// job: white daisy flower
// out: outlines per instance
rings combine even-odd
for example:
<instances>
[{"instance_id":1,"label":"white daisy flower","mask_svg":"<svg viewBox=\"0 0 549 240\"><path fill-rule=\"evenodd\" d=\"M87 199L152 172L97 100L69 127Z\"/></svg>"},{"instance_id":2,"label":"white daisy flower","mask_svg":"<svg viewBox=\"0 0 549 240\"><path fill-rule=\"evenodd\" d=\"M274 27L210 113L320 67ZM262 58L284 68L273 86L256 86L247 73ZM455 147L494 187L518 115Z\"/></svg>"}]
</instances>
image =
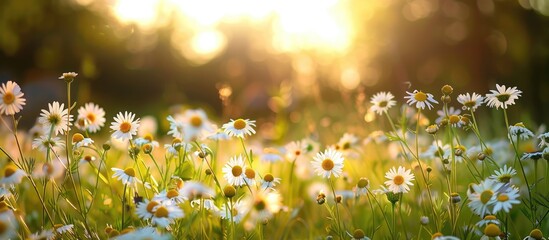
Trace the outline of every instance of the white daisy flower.
<instances>
[{"instance_id":1,"label":"white daisy flower","mask_svg":"<svg viewBox=\"0 0 549 240\"><path fill-rule=\"evenodd\" d=\"M33 149L37 149L40 151L45 153L49 149L53 150L54 151L58 151L62 150L65 146L65 142L61 139L58 137L49 137L44 135L37 138L35 138L32 143L32 147Z\"/></svg>"},{"instance_id":2,"label":"white daisy flower","mask_svg":"<svg viewBox=\"0 0 549 240\"><path fill-rule=\"evenodd\" d=\"M239 119L235 120L231 119L229 123L225 123L222 127L225 133L228 135L232 137L236 137L243 138L247 135L252 135L256 133L256 131L252 128L256 126L255 124L255 120L243 119Z\"/></svg>"},{"instance_id":3,"label":"white daisy flower","mask_svg":"<svg viewBox=\"0 0 549 240\"><path fill-rule=\"evenodd\" d=\"M184 112L183 115L184 123L183 127L184 127L183 131L184 133L183 140L187 142L196 139L202 139L210 135L215 132L215 128L212 123L208 119L206 113L202 109L198 109L194 110L190 109Z\"/></svg>"},{"instance_id":4,"label":"white daisy flower","mask_svg":"<svg viewBox=\"0 0 549 240\"><path fill-rule=\"evenodd\" d=\"M68 115L68 109L64 109L64 104L60 104L55 100L52 104L48 103L48 110L42 109L42 113L40 114L39 121L42 125L46 133L52 132L52 134L57 135L66 131L68 126L72 125L72 115Z\"/></svg>"},{"instance_id":5,"label":"white daisy flower","mask_svg":"<svg viewBox=\"0 0 549 240\"><path fill-rule=\"evenodd\" d=\"M403 166L399 166L397 171L394 166L386 173L385 177L390 180L384 182L388 189L394 193L406 193L410 190L409 186L413 186L412 179L413 181L415 177L409 168L407 171Z\"/></svg>"},{"instance_id":6,"label":"white daisy flower","mask_svg":"<svg viewBox=\"0 0 549 240\"><path fill-rule=\"evenodd\" d=\"M214 198L215 196L215 191L209 187L200 182L194 181L186 181L183 186L179 189L180 195L182 195L185 199L194 200L192 199L207 198Z\"/></svg>"},{"instance_id":7,"label":"white daisy flower","mask_svg":"<svg viewBox=\"0 0 549 240\"><path fill-rule=\"evenodd\" d=\"M146 134L145 136L137 138L134 140L134 144L139 147L143 147L144 145L149 144L154 148L160 147L159 146L159 142L153 139L155 138L150 134Z\"/></svg>"},{"instance_id":8,"label":"white daisy flower","mask_svg":"<svg viewBox=\"0 0 549 240\"><path fill-rule=\"evenodd\" d=\"M510 183L511 178L517 174L517 171L511 167L509 167L506 165L503 166L503 167L498 170L495 171L494 174L489 177L489 178L497 181L504 184L509 183Z\"/></svg>"},{"instance_id":9,"label":"white daisy flower","mask_svg":"<svg viewBox=\"0 0 549 240\"><path fill-rule=\"evenodd\" d=\"M530 130L526 128L522 122L521 122L509 127L509 132L510 136L515 137L515 139L521 138L519 139L524 140L525 140L529 139L535 135Z\"/></svg>"},{"instance_id":10,"label":"white daisy flower","mask_svg":"<svg viewBox=\"0 0 549 240\"><path fill-rule=\"evenodd\" d=\"M120 111L115 118L114 116L114 122L111 123L111 128L113 132L111 136L116 139L122 140L128 140L132 139L133 135L136 135L139 127L140 118L134 120L135 114L125 111L123 115Z\"/></svg>"},{"instance_id":11,"label":"white daisy flower","mask_svg":"<svg viewBox=\"0 0 549 240\"><path fill-rule=\"evenodd\" d=\"M53 227L58 234L60 234L69 233L73 231L74 225L72 224L65 225L61 224L55 224Z\"/></svg>"},{"instance_id":12,"label":"white daisy flower","mask_svg":"<svg viewBox=\"0 0 549 240\"><path fill-rule=\"evenodd\" d=\"M442 120L446 118L446 113L442 110L438 110L437 112L438 118L434 121L438 124L439 124L443 121ZM458 115L462 112L461 111L460 109L456 109L453 107L449 107L447 111L448 111L448 116L457 115Z\"/></svg>"},{"instance_id":13,"label":"white daisy flower","mask_svg":"<svg viewBox=\"0 0 549 240\"><path fill-rule=\"evenodd\" d=\"M7 83L2 83L0 90L0 114L5 115L13 115L21 110L26 103L26 99L23 98L24 94L21 90L20 86L16 83L12 81L8 81Z\"/></svg>"},{"instance_id":14,"label":"white daisy flower","mask_svg":"<svg viewBox=\"0 0 549 240\"><path fill-rule=\"evenodd\" d=\"M475 224L478 227L483 227L489 224L494 224L499 225L502 223L495 217L497 216L491 215L486 215L484 218Z\"/></svg>"},{"instance_id":15,"label":"white daisy flower","mask_svg":"<svg viewBox=\"0 0 549 240\"><path fill-rule=\"evenodd\" d=\"M163 240L167 240L171 239L171 238L170 234L162 234L157 231L156 228L152 227L143 227L127 233L114 237L113 240L144 240L148 239Z\"/></svg>"},{"instance_id":16,"label":"white daisy flower","mask_svg":"<svg viewBox=\"0 0 549 240\"><path fill-rule=\"evenodd\" d=\"M333 174L336 178L340 176L342 172L344 166L342 153L332 148L327 148L324 152L320 152L313 158L312 165L315 172L320 176L325 178L329 178Z\"/></svg>"},{"instance_id":17,"label":"white daisy flower","mask_svg":"<svg viewBox=\"0 0 549 240\"><path fill-rule=\"evenodd\" d=\"M472 95L469 93L465 93L467 94L462 94L458 95L457 100L457 101L463 105L462 109L465 110L469 110L474 112L478 107L482 105L484 98L480 94L474 93Z\"/></svg>"},{"instance_id":18,"label":"white daisy flower","mask_svg":"<svg viewBox=\"0 0 549 240\"><path fill-rule=\"evenodd\" d=\"M500 236L502 232L498 225L494 224L489 224L485 227L484 231L484 235L479 239L482 240L493 240L491 239L497 240L501 240Z\"/></svg>"},{"instance_id":19,"label":"white daisy flower","mask_svg":"<svg viewBox=\"0 0 549 240\"><path fill-rule=\"evenodd\" d=\"M172 203L168 202L160 202L160 204L156 205L153 209L154 213L152 219L151 217L151 222L155 225L165 228L167 227L174 222L175 219L182 218L184 217L184 214L182 210L176 205Z\"/></svg>"},{"instance_id":20,"label":"white daisy flower","mask_svg":"<svg viewBox=\"0 0 549 240\"><path fill-rule=\"evenodd\" d=\"M268 220L272 218L274 214L279 212L282 206L281 203L282 199L279 193L270 189L265 191L258 191L253 194L253 196L249 196L243 200L246 204L246 205L251 207L250 209L251 213L250 218L256 222L262 222Z\"/></svg>"},{"instance_id":21,"label":"white daisy flower","mask_svg":"<svg viewBox=\"0 0 549 240\"><path fill-rule=\"evenodd\" d=\"M487 102L487 106L492 108L496 106L496 109L502 108L506 110L509 105L515 105L515 102L513 102L521 96L522 91L518 90L517 87L508 88L504 85L500 85L496 84L497 90L489 90L492 93L486 94L485 102Z\"/></svg>"},{"instance_id":22,"label":"white daisy flower","mask_svg":"<svg viewBox=\"0 0 549 240\"><path fill-rule=\"evenodd\" d=\"M414 106L415 103L415 107L421 109L425 109L426 106L430 109L434 106L430 103L434 103L438 104L438 102L434 99L432 94L428 93L425 93L421 91L414 90L414 92L405 92L409 95L403 98L408 99L407 102L410 106Z\"/></svg>"},{"instance_id":23,"label":"white daisy flower","mask_svg":"<svg viewBox=\"0 0 549 240\"><path fill-rule=\"evenodd\" d=\"M184 121L182 115L178 114L174 116L176 117L171 116L171 115L167 117L167 119L170 124L170 129L167 134L173 136L174 138L183 139L184 137Z\"/></svg>"},{"instance_id":24,"label":"white daisy flower","mask_svg":"<svg viewBox=\"0 0 549 240\"><path fill-rule=\"evenodd\" d=\"M246 167L244 173L244 180L248 186L255 186L256 182L255 177L256 179L256 174L255 170L249 167Z\"/></svg>"},{"instance_id":25,"label":"white daisy flower","mask_svg":"<svg viewBox=\"0 0 549 240\"><path fill-rule=\"evenodd\" d=\"M272 188L279 184L281 180L281 178L274 177L272 174L269 173L265 174L265 175L261 181L261 188L263 189Z\"/></svg>"},{"instance_id":26,"label":"white daisy flower","mask_svg":"<svg viewBox=\"0 0 549 240\"><path fill-rule=\"evenodd\" d=\"M306 146L300 141L293 141L285 145L286 157L286 159L289 161L293 161L297 159L300 156L304 154L306 150Z\"/></svg>"},{"instance_id":27,"label":"white daisy flower","mask_svg":"<svg viewBox=\"0 0 549 240\"><path fill-rule=\"evenodd\" d=\"M544 148L549 147L549 132L548 132L541 134L537 137L540 141L539 145L538 146L543 149Z\"/></svg>"},{"instance_id":28,"label":"white daisy flower","mask_svg":"<svg viewBox=\"0 0 549 240\"><path fill-rule=\"evenodd\" d=\"M187 200L189 200L184 196L176 189L171 189L167 191L165 190L164 190L153 197L153 200L158 202L167 201L172 201L175 203L181 203Z\"/></svg>"},{"instance_id":29,"label":"white daisy flower","mask_svg":"<svg viewBox=\"0 0 549 240\"><path fill-rule=\"evenodd\" d=\"M137 203L136 210L136 215L141 219L146 220L150 219L154 216L154 212L153 210L156 206L160 205L160 202L158 201L145 199L145 201L138 204Z\"/></svg>"},{"instance_id":30,"label":"white daisy flower","mask_svg":"<svg viewBox=\"0 0 549 240\"><path fill-rule=\"evenodd\" d=\"M242 201L238 201L234 203L233 203L229 211L229 209L225 203L220 209L219 213L222 219L231 219L233 222L238 223L246 216L249 210L249 209Z\"/></svg>"},{"instance_id":31,"label":"white daisy flower","mask_svg":"<svg viewBox=\"0 0 549 240\"><path fill-rule=\"evenodd\" d=\"M355 188L354 189L356 196L367 195L369 187L370 187L370 181L366 178L360 178Z\"/></svg>"},{"instance_id":32,"label":"white daisy flower","mask_svg":"<svg viewBox=\"0 0 549 240\"><path fill-rule=\"evenodd\" d=\"M18 239L18 229L18 222L13 211L6 207L3 207L0 211L0 231L0 239Z\"/></svg>"},{"instance_id":33,"label":"white daisy flower","mask_svg":"<svg viewBox=\"0 0 549 240\"><path fill-rule=\"evenodd\" d=\"M192 144L180 142L182 141L176 137L172 142L172 144L165 144L164 147L168 152L174 156L178 156L181 150L181 153L190 153L194 146Z\"/></svg>"},{"instance_id":34,"label":"white daisy flower","mask_svg":"<svg viewBox=\"0 0 549 240\"><path fill-rule=\"evenodd\" d=\"M282 160L282 157L277 149L273 148L264 148L261 155L261 160L265 162L269 162L272 163L277 162Z\"/></svg>"},{"instance_id":35,"label":"white daisy flower","mask_svg":"<svg viewBox=\"0 0 549 240\"><path fill-rule=\"evenodd\" d=\"M394 99L393 101L394 97L390 92L379 92L372 96L370 102L372 105L370 108L370 110L378 114L378 115L382 115L385 111L386 112L392 107L396 105L396 101Z\"/></svg>"},{"instance_id":36,"label":"white daisy flower","mask_svg":"<svg viewBox=\"0 0 549 240\"><path fill-rule=\"evenodd\" d=\"M104 125L106 121L105 116L105 112L102 108L95 104L90 102L82 106L78 110L77 123L76 125L80 130L85 131L92 133L98 132Z\"/></svg>"},{"instance_id":37,"label":"white daisy flower","mask_svg":"<svg viewBox=\"0 0 549 240\"><path fill-rule=\"evenodd\" d=\"M231 137L224 131L218 130L214 133L206 138L214 141L218 141L229 140Z\"/></svg>"},{"instance_id":38,"label":"white daisy flower","mask_svg":"<svg viewBox=\"0 0 549 240\"><path fill-rule=\"evenodd\" d=\"M51 240L55 239L55 233L52 231L54 230L42 230L42 231L35 233L30 236L29 235L29 240Z\"/></svg>"},{"instance_id":39,"label":"white daisy flower","mask_svg":"<svg viewBox=\"0 0 549 240\"><path fill-rule=\"evenodd\" d=\"M66 165L66 160L63 156L63 159L55 160L53 160L49 162L39 163L35 169L32 174L34 178L42 178L53 179L58 178L64 175L66 169L67 163Z\"/></svg>"},{"instance_id":40,"label":"white daisy flower","mask_svg":"<svg viewBox=\"0 0 549 240\"><path fill-rule=\"evenodd\" d=\"M493 210L494 214L498 213L500 210L504 210L508 214L510 210L511 209L513 204L519 204L522 202L517 199L520 197L518 189L513 187L507 187L504 192L499 192L497 195Z\"/></svg>"},{"instance_id":41,"label":"white daisy flower","mask_svg":"<svg viewBox=\"0 0 549 240\"><path fill-rule=\"evenodd\" d=\"M337 150L346 151L357 145L358 141L358 138L353 134L349 133L345 133L340 139L337 144L336 147Z\"/></svg>"},{"instance_id":42,"label":"white daisy flower","mask_svg":"<svg viewBox=\"0 0 549 240\"><path fill-rule=\"evenodd\" d=\"M547 238L543 237L543 233L538 229L533 229L528 236L522 239L525 240L547 240L545 239Z\"/></svg>"},{"instance_id":43,"label":"white daisy flower","mask_svg":"<svg viewBox=\"0 0 549 240\"><path fill-rule=\"evenodd\" d=\"M23 177L27 176L27 174L22 170L17 168L16 166L10 164L6 166L5 167L4 172L4 176L5 177L0 180L0 184L3 186L7 186L11 187L22 182Z\"/></svg>"},{"instance_id":44,"label":"white daisy flower","mask_svg":"<svg viewBox=\"0 0 549 240\"><path fill-rule=\"evenodd\" d=\"M468 195L469 201L468 205L474 213L480 216L484 216L486 214L491 214L492 212L490 209L497 200L497 193L502 186L502 184L491 179L487 179L477 184L473 184L468 191Z\"/></svg>"},{"instance_id":45,"label":"white daisy flower","mask_svg":"<svg viewBox=\"0 0 549 240\"><path fill-rule=\"evenodd\" d=\"M245 174L244 170L246 169L246 165L241 155L233 157L232 157L227 164L223 167L222 171L224 174L225 179L229 182L228 183L234 186L241 186L245 185Z\"/></svg>"},{"instance_id":46,"label":"white daisy flower","mask_svg":"<svg viewBox=\"0 0 549 240\"><path fill-rule=\"evenodd\" d=\"M125 169L113 168L110 169L114 171L113 178L115 178L119 180L124 184L130 185L134 185L135 186L137 182L140 182L140 180L136 178L136 173L134 169L135 168L130 167Z\"/></svg>"}]
</instances>

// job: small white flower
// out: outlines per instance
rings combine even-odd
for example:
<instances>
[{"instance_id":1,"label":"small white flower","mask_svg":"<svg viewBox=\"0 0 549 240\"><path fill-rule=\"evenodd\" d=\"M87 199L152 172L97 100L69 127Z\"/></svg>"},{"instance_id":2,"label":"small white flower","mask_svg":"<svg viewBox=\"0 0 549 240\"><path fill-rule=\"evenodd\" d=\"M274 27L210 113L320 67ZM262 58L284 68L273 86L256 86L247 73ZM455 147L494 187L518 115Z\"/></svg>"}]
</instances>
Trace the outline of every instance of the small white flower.
<instances>
[{"instance_id":1,"label":"small white flower","mask_svg":"<svg viewBox=\"0 0 549 240\"><path fill-rule=\"evenodd\" d=\"M13 187L15 185L21 183L21 182L23 178L24 177L28 175L22 170L13 165L7 165L4 170L4 176L5 177L0 180L0 184L3 186Z\"/></svg>"},{"instance_id":2,"label":"small white flower","mask_svg":"<svg viewBox=\"0 0 549 240\"><path fill-rule=\"evenodd\" d=\"M23 98L24 94L21 90L20 86L16 83L11 81L6 82L8 83L2 83L0 90L0 114L5 115L13 115L21 110L26 103L26 99Z\"/></svg>"},{"instance_id":3,"label":"small white flower","mask_svg":"<svg viewBox=\"0 0 549 240\"><path fill-rule=\"evenodd\" d=\"M285 146L286 155L286 159L289 161L293 161L295 160L300 156L304 154L306 150L306 146L300 141L292 141Z\"/></svg>"},{"instance_id":4,"label":"small white flower","mask_svg":"<svg viewBox=\"0 0 549 240\"><path fill-rule=\"evenodd\" d=\"M51 138L47 136L43 135L38 138L35 138L32 143L32 147L33 149L37 149L42 152L46 153L48 149L50 149L54 151L58 151L62 150L65 146L65 144L63 140L62 140L58 137L53 137Z\"/></svg>"},{"instance_id":5,"label":"small white flower","mask_svg":"<svg viewBox=\"0 0 549 240\"><path fill-rule=\"evenodd\" d=\"M230 136L235 137L243 138L247 135L252 135L256 133L256 131L252 128L256 126L255 124L255 120L243 119L239 119L235 120L231 119L229 123L225 123L222 128L223 128L225 133Z\"/></svg>"},{"instance_id":6,"label":"small white flower","mask_svg":"<svg viewBox=\"0 0 549 240\"><path fill-rule=\"evenodd\" d=\"M340 176L343 172L344 162L343 164L344 159L341 152L331 148L327 148L324 152L320 152L313 158L312 165L315 172L320 176L325 178L329 178L333 174L336 178Z\"/></svg>"},{"instance_id":7,"label":"small white flower","mask_svg":"<svg viewBox=\"0 0 549 240\"><path fill-rule=\"evenodd\" d=\"M215 127L208 119L206 113L202 109L198 109L194 110L190 109L184 112L183 117L183 134L184 132L183 140L186 142L196 139L202 139L210 135L215 131Z\"/></svg>"},{"instance_id":8,"label":"small white flower","mask_svg":"<svg viewBox=\"0 0 549 240\"><path fill-rule=\"evenodd\" d=\"M72 224L65 225L61 224L55 224L54 227L55 231L59 234L61 234L68 233L73 231L74 225Z\"/></svg>"},{"instance_id":9,"label":"small white flower","mask_svg":"<svg viewBox=\"0 0 549 240\"><path fill-rule=\"evenodd\" d=\"M500 85L496 84L497 90L490 90L491 93L487 94L486 95L485 103L486 101L488 106L492 108L496 106L496 109L502 108L506 110L509 105L514 105L515 103L514 101L521 96L522 91L518 90L517 87L508 88L504 85Z\"/></svg>"},{"instance_id":10,"label":"small white flower","mask_svg":"<svg viewBox=\"0 0 549 240\"><path fill-rule=\"evenodd\" d=\"M194 181L186 181L183 186L179 189L180 194L186 199L193 200L193 199L206 198L214 198L215 196L215 191L209 187L200 182Z\"/></svg>"},{"instance_id":11,"label":"small white flower","mask_svg":"<svg viewBox=\"0 0 549 240\"><path fill-rule=\"evenodd\" d=\"M167 117L167 119L170 124L170 129L167 134L172 136L175 138L179 139L183 139L184 131L184 123L181 115L175 115L175 117L174 117L170 115L170 116Z\"/></svg>"},{"instance_id":12,"label":"small white flower","mask_svg":"<svg viewBox=\"0 0 549 240\"><path fill-rule=\"evenodd\" d=\"M77 123L76 125L80 130L85 131L92 133L98 132L104 125L106 121L104 109L93 103L87 103L78 109Z\"/></svg>"},{"instance_id":13,"label":"small white flower","mask_svg":"<svg viewBox=\"0 0 549 240\"><path fill-rule=\"evenodd\" d=\"M394 193L406 193L410 190L409 186L411 186L414 184L410 181L414 180L415 177L409 168L407 171L404 167L400 166L399 167L396 171L395 167L391 168L386 174L385 177L390 180L384 182L388 189Z\"/></svg>"},{"instance_id":14,"label":"small white flower","mask_svg":"<svg viewBox=\"0 0 549 240\"><path fill-rule=\"evenodd\" d=\"M153 200L158 202L165 201L172 201L175 203L181 203L187 200L189 200L184 196L176 189L171 189L169 190L164 190L153 197Z\"/></svg>"},{"instance_id":15,"label":"small white flower","mask_svg":"<svg viewBox=\"0 0 549 240\"><path fill-rule=\"evenodd\" d=\"M409 92L407 91L408 96L406 96L403 98L408 99L407 102L410 106L414 106L419 109L425 109L426 106L430 109L434 106L430 103L434 103L438 104L438 102L434 99L432 94L428 93L425 93L421 91L414 90L413 92Z\"/></svg>"},{"instance_id":16,"label":"small white flower","mask_svg":"<svg viewBox=\"0 0 549 240\"><path fill-rule=\"evenodd\" d=\"M60 104L55 100L52 104L48 103L48 110L42 109L42 113L40 114L39 121L42 125L45 133L51 133L55 135L66 132L68 126L73 125L69 122L72 122L72 115L68 115L68 109L64 109L64 104Z\"/></svg>"},{"instance_id":17,"label":"small white flower","mask_svg":"<svg viewBox=\"0 0 549 240\"><path fill-rule=\"evenodd\" d=\"M244 162L243 158L240 154L239 156L232 157L227 164L223 167L222 171L224 174L225 179L229 182L228 183L234 186L240 186L245 185L245 179L244 181L245 174L244 170L246 169L246 165Z\"/></svg>"},{"instance_id":18,"label":"small white flower","mask_svg":"<svg viewBox=\"0 0 549 240\"><path fill-rule=\"evenodd\" d=\"M269 174L265 174L265 175L261 181L261 188L263 189L272 188L279 184L281 180L281 178L274 177L272 174L268 173Z\"/></svg>"},{"instance_id":19,"label":"small white flower","mask_svg":"<svg viewBox=\"0 0 549 240\"><path fill-rule=\"evenodd\" d=\"M389 92L380 92L378 93L377 93L373 96L372 97L370 101L372 105L370 108L370 110L378 114L378 115L382 115L385 111L386 112L392 107L396 105L396 101L393 100L394 96Z\"/></svg>"},{"instance_id":20,"label":"small white flower","mask_svg":"<svg viewBox=\"0 0 549 240\"><path fill-rule=\"evenodd\" d=\"M74 79L77 75L78 77L78 73L74 72L68 72L64 73L58 78L62 80L65 79L65 80L68 79Z\"/></svg>"},{"instance_id":21,"label":"small white flower","mask_svg":"<svg viewBox=\"0 0 549 240\"><path fill-rule=\"evenodd\" d=\"M151 222L156 225L165 228L169 226L170 224L174 223L175 219L181 218L185 216L182 210L176 205L170 202L161 202L153 208L153 212L154 212L152 219L151 217Z\"/></svg>"},{"instance_id":22,"label":"small white flower","mask_svg":"<svg viewBox=\"0 0 549 240\"><path fill-rule=\"evenodd\" d=\"M468 191L468 195L469 201L468 205L474 213L480 216L484 216L486 214L491 214L492 212L490 209L497 200L497 193L501 187L502 184L491 179L487 179L477 184L473 184L472 186Z\"/></svg>"},{"instance_id":23,"label":"small white flower","mask_svg":"<svg viewBox=\"0 0 549 240\"><path fill-rule=\"evenodd\" d=\"M445 117L446 119L446 113L442 110L438 110L437 112L438 118L434 121L438 124L440 124ZM448 112L448 116L457 115L459 115L461 112L462 111L458 109L454 109L454 107L449 107L447 111Z\"/></svg>"},{"instance_id":24,"label":"small white flower","mask_svg":"<svg viewBox=\"0 0 549 240\"><path fill-rule=\"evenodd\" d=\"M136 135L138 130L139 126L140 119L134 120L135 114L125 111L123 115L120 111L115 118L114 116L114 122L112 122L110 128L114 131L111 136L116 139L123 140L128 140L132 139L133 135Z\"/></svg>"},{"instance_id":25,"label":"small white flower","mask_svg":"<svg viewBox=\"0 0 549 240\"><path fill-rule=\"evenodd\" d=\"M530 130L526 128L522 122L521 122L509 127L509 132L510 136L512 136L516 138L520 138L521 140L525 140L529 139L535 135Z\"/></svg>"},{"instance_id":26,"label":"small white flower","mask_svg":"<svg viewBox=\"0 0 549 240\"><path fill-rule=\"evenodd\" d=\"M549 132L548 132L541 134L537 137L540 141L539 145L538 146L543 149L544 148L549 147Z\"/></svg>"},{"instance_id":27,"label":"small white flower","mask_svg":"<svg viewBox=\"0 0 549 240\"><path fill-rule=\"evenodd\" d=\"M493 215L486 215L484 218L475 224L478 227L484 227L488 225L489 224L494 224L499 225L501 224L499 220Z\"/></svg>"},{"instance_id":28,"label":"small white flower","mask_svg":"<svg viewBox=\"0 0 549 240\"><path fill-rule=\"evenodd\" d=\"M136 178L135 171L133 168L130 167L125 169L113 168L110 169L113 171L114 171L113 178L115 178L119 180L124 184L136 186L134 185L138 182L140 182L140 180Z\"/></svg>"},{"instance_id":29,"label":"small white flower","mask_svg":"<svg viewBox=\"0 0 549 240\"><path fill-rule=\"evenodd\" d=\"M480 94L474 93L472 95L469 93L465 93L467 94L462 94L458 95L457 100L457 101L463 105L462 109L465 110L469 110L474 112L478 107L482 105L484 98Z\"/></svg>"},{"instance_id":30,"label":"small white flower","mask_svg":"<svg viewBox=\"0 0 549 240\"><path fill-rule=\"evenodd\" d=\"M337 149L342 151L346 151L350 149L358 144L358 138L353 134L349 133L345 133L340 139L337 144Z\"/></svg>"},{"instance_id":31,"label":"small white flower","mask_svg":"<svg viewBox=\"0 0 549 240\"><path fill-rule=\"evenodd\" d=\"M494 174L489 177L491 179L498 181L498 182L506 184L506 183L510 183L511 178L517 174L517 171L511 167L507 167L507 165L504 165L503 167L498 170L496 170Z\"/></svg>"},{"instance_id":32,"label":"small white flower","mask_svg":"<svg viewBox=\"0 0 549 240\"><path fill-rule=\"evenodd\" d=\"M498 193L496 199L493 210L494 214L498 213L500 210L504 210L508 214L510 210L511 209L513 204L519 204L522 202L517 199L520 197L518 189L510 186L506 188L504 188L505 190Z\"/></svg>"},{"instance_id":33,"label":"small white flower","mask_svg":"<svg viewBox=\"0 0 549 240\"><path fill-rule=\"evenodd\" d=\"M227 207L226 203L220 209L219 213L222 219L232 219L233 222L238 223L246 216L249 210L249 206L248 208L243 202L239 201L236 202L231 205L233 206Z\"/></svg>"},{"instance_id":34,"label":"small white flower","mask_svg":"<svg viewBox=\"0 0 549 240\"><path fill-rule=\"evenodd\" d=\"M158 205L160 205L159 201L152 200L152 201L145 199L145 201L138 204L137 203L136 209L136 213L138 217L144 220L147 220L152 218L154 214L154 213L153 209Z\"/></svg>"}]
</instances>

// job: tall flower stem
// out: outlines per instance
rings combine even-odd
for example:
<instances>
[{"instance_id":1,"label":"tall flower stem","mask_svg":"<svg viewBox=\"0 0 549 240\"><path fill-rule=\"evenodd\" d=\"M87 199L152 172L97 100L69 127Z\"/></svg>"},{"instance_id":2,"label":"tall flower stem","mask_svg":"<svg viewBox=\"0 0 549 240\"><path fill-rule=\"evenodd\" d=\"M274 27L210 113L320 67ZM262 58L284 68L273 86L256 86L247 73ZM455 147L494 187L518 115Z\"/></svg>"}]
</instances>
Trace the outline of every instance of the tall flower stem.
<instances>
[{"instance_id":1,"label":"tall flower stem","mask_svg":"<svg viewBox=\"0 0 549 240\"><path fill-rule=\"evenodd\" d=\"M333 181L331 177L331 175L329 179L329 180L334 200L336 212L336 219L338 230L338 234L342 240L343 238L344 240L344 235L343 230L341 226L341 221L340 217L338 204L337 200L337 196L335 192L335 189Z\"/></svg>"}]
</instances>

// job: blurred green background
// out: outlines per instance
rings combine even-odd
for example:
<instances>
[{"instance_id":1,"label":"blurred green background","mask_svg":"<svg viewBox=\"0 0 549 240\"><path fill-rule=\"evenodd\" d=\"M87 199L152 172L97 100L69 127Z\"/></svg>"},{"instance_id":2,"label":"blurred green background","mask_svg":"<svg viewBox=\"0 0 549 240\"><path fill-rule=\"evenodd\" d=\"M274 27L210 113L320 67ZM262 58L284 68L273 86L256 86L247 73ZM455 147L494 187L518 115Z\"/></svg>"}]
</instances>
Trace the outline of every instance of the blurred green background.
<instances>
[{"instance_id":1,"label":"blurred green background","mask_svg":"<svg viewBox=\"0 0 549 240\"><path fill-rule=\"evenodd\" d=\"M548 123L549 117L549 56L549 0L486 0L468 1L446 0L341 0L263 1L241 0L229 1L215 0L193 1L158 0L1 0L0 5L0 81L14 80L22 86L28 100L24 112L29 126L47 102L65 99L64 83L57 79L63 72L74 71L79 73L75 87L79 104L92 100L106 109L108 118L118 111L133 111L140 115L165 113L170 106L180 104L204 107L220 118L244 116L251 118L273 116L282 112L290 116L313 104L339 102L355 104L357 98L367 99L378 91L392 91L400 102L404 102L403 95L412 82L412 89L422 89L439 95L440 87L447 83L454 86L455 94L474 91L483 94L494 88L496 83L515 86L524 92L515 109L530 117L536 124Z\"/></svg>"}]
</instances>

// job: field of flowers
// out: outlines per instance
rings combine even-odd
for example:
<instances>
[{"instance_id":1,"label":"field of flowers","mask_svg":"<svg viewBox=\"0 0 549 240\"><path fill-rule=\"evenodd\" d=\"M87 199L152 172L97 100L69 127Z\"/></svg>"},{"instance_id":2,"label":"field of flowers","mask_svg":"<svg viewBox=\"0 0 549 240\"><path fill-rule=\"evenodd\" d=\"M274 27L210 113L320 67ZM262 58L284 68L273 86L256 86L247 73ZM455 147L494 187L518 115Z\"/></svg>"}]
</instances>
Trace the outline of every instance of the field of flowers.
<instances>
[{"instance_id":1,"label":"field of flowers","mask_svg":"<svg viewBox=\"0 0 549 240\"><path fill-rule=\"evenodd\" d=\"M378 92L361 103L375 124L349 120L344 112L329 121L325 107L319 107L311 118L319 117L321 125L313 128L299 124L287 126L289 134L283 142L266 141L259 133L262 123L243 116L233 119L211 120L220 117L200 109L181 109L164 116L154 116L170 127L168 133L159 133L154 119L123 110L117 113L107 113L97 104L76 102L71 95L71 83L78 80L77 73L69 72L58 78L66 82L68 102L47 102L31 130L18 127L20 112L33 97L24 94L16 82L3 83L0 89L1 138L0 239L375 239L543 239L549 232L549 166L549 134L543 127L525 126L508 115L523 93L518 88L498 85L488 93L460 93L449 85L441 86L441 92L432 94L411 88L403 99L397 99L391 92ZM360 130L339 133L331 130L332 124L354 125L347 128ZM492 113L493 119L477 119L481 111Z\"/></svg>"}]
</instances>

